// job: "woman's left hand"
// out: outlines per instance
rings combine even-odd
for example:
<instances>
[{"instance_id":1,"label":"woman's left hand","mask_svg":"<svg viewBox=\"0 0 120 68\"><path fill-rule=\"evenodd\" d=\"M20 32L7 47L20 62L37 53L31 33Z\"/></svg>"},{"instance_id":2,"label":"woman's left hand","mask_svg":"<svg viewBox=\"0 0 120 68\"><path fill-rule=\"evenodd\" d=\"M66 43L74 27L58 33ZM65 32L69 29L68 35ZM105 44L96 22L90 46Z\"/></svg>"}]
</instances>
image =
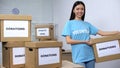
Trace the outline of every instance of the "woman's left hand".
<instances>
[{"instance_id":1,"label":"woman's left hand","mask_svg":"<svg viewBox=\"0 0 120 68\"><path fill-rule=\"evenodd\" d=\"M87 44L91 46L93 44L92 41L93 40L90 40L86 42Z\"/></svg>"}]
</instances>

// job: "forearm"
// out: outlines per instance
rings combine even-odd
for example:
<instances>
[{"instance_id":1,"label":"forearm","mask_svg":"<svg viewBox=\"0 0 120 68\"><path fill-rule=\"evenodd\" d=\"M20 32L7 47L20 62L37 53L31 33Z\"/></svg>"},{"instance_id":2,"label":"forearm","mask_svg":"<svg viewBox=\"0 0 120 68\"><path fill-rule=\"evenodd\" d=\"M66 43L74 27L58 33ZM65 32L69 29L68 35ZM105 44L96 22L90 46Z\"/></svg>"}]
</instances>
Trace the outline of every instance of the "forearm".
<instances>
[{"instance_id":1,"label":"forearm","mask_svg":"<svg viewBox=\"0 0 120 68\"><path fill-rule=\"evenodd\" d=\"M67 44L81 44L85 43L86 45L87 41L78 40L74 40L70 39L71 40L67 40Z\"/></svg>"},{"instance_id":2,"label":"forearm","mask_svg":"<svg viewBox=\"0 0 120 68\"><path fill-rule=\"evenodd\" d=\"M120 34L120 32L118 31L103 31L99 30L98 33L99 35L106 36L118 34Z\"/></svg>"}]
</instances>

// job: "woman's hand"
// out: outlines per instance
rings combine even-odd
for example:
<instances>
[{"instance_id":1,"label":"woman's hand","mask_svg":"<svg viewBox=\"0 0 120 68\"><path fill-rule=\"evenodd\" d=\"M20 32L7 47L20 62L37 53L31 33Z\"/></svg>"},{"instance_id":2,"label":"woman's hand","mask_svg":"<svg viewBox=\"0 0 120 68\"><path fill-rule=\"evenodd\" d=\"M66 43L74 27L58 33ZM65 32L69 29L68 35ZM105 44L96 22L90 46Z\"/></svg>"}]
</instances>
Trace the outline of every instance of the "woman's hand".
<instances>
[{"instance_id":1,"label":"woman's hand","mask_svg":"<svg viewBox=\"0 0 120 68\"><path fill-rule=\"evenodd\" d=\"M87 41L86 40L86 44L91 45L89 46L93 45L92 39L91 39Z\"/></svg>"}]
</instances>

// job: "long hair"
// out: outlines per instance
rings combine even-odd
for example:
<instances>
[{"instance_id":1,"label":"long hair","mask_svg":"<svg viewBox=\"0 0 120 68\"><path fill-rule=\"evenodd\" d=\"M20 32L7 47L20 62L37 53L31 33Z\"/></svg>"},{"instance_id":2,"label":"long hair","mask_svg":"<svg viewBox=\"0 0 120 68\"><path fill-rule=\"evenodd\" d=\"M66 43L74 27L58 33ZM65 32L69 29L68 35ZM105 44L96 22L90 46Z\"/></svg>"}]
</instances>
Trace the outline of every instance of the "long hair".
<instances>
[{"instance_id":1,"label":"long hair","mask_svg":"<svg viewBox=\"0 0 120 68\"><path fill-rule=\"evenodd\" d=\"M84 21L85 15L85 4L81 1L76 1L73 5L70 18L69 20L71 20L75 19L75 13L73 11L76 6L82 4L84 7L84 13L81 19Z\"/></svg>"}]
</instances>

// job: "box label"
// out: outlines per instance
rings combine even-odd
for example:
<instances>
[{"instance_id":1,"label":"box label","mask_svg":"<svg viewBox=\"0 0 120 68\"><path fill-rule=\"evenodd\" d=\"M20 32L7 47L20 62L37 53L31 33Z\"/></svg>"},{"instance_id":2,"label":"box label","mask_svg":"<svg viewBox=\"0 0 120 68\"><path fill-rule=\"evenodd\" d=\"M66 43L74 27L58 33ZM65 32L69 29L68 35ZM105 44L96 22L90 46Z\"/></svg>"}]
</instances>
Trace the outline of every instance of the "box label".
<instances>
[{"instance_id":1,"label":"box label","mask_svg":"<svg viewBox=\"0 0 120 68\"><path fill-rule=\"evenodd\" d=\"M54 48L39 48L38 51L38 61L39 65L43 65L50 64L59 63L60 61L60 48L58 47Z\"/></svg>"},{"instance_id":2,"label":"box label","mask_svg":"<svg viewBox=\"0 0 120 68\"><path fill-rule=\"evenodd\" d=\"M21 64L25 64L25 47L18 47L20 48L16 47L18 48L13 48L13 65Z\"/></svg>"},{"instance_id":3,"label":"box label","mask_svg":"<svg viewBox=\"0 0 120 68\"><path fill-rule=\"evenodd\" d=\"M49 28L37 28L37 36L49 36Z\"/></svg>"},{"instance_id":4,"label":"box label","mask_svg":"<svg viewBox=\"0 0 120 68\"><path fill-rule=\"evenodd\" d=\"M98 57L102 57L111 55L120 54L120 48L119 41L118 40L114 40L114 41L105 42L101 43L97 43L96 46L97 51L98 55Z\"/></svg>"},{"instance_id":5,"label":"box label","mask_svg":"<svg viewBox=\"0 0 120 68\"><path fill-rule=\"evenodd\" d=\"M4 37L28 37L28 21L20 21L8 20L4 20Z\"/></svg>"}]
</instances>

